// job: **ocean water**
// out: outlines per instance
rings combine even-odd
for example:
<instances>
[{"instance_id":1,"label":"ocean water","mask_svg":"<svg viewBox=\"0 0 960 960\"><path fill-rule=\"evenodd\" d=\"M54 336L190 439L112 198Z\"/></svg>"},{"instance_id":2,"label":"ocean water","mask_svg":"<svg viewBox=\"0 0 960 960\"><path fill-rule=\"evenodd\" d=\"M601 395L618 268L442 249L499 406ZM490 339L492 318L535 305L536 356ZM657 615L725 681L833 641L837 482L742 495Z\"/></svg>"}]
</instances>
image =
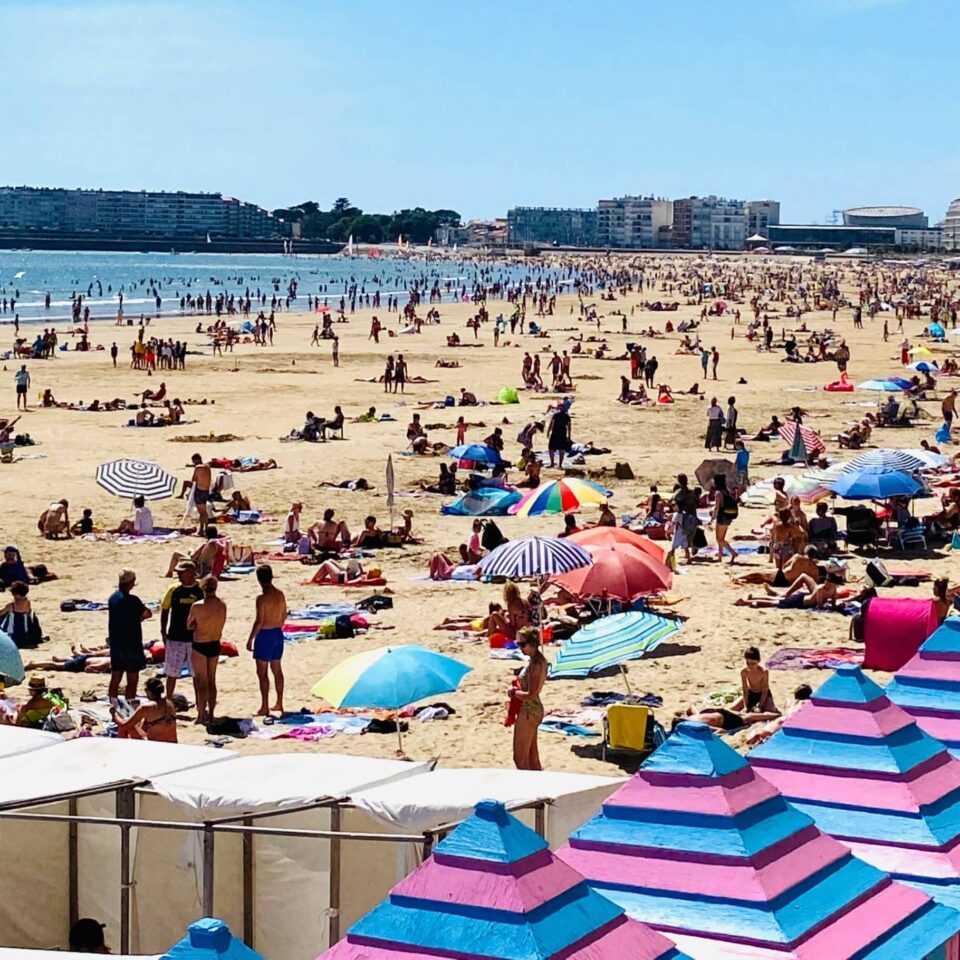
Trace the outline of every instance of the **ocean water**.
<instances>
[{"instance_id":1,"label":"ocean water","mask_svg":"<svg viewBox=\"0 0 960 960\"><path fill-rule=\"evenodd\" d=\"M464 287L469 295L477 284L532 282L549 277L554 281L574 276L569 269L562 272L539 265L464 259L429 260L388 257L296 256L241 254L194 254L25 251L0 251L0 323L12 323L16 313L21 324L69 321L74 296L79 294L95 319L115 319L122 290L124 316L155 315L155 296L161 297L161 314L179 312L180 298L187 295L246 295L285 298L292 279L298 282L298 307L306 309L307 294L324 297L334 308L354 284L361 294L402 295L415 281L429 289L439 280L444 300L458 298ZM47 292L52 297L49 309L44 305Z\"/></svg>"}]
</instances>

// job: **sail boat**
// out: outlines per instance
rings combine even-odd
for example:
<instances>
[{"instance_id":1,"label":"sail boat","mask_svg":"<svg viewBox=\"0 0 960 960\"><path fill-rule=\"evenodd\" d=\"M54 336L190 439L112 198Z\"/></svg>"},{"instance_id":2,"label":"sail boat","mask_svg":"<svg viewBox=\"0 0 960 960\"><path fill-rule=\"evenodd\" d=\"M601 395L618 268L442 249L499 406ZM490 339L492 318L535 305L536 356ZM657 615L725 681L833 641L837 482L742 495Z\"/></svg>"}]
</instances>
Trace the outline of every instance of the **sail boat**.
<instances>
[{"instance_id":1,"label":"sail boat","mask_svg":"<svg viewBox=\"0 0 960 960\"><path fill-rule=\"evenodd\" d=\"M212 243L211 238L209 233L207 233L206 236L206 241L207 245Z\"/></svg>"},{"instance_id":2,"label":"sail boat","mask_svg":"<svg viewBox=\"0 0 960 960\"><path fill-rule=\"evenodd\" d=\"M350 257L354 256L354 245L353 236L351 233L348 239L347 252Z\"/></svg>"}]
</instances>

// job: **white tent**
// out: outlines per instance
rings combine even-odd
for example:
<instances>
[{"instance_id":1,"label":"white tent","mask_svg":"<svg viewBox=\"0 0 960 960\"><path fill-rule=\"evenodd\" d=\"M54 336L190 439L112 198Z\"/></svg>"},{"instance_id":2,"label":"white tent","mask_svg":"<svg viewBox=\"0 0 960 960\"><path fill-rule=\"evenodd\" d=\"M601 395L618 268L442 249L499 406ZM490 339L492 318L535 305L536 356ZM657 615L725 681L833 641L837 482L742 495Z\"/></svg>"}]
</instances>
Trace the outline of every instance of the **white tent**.
<instances>
[{"instance_id":1,"label":"white tent","mask_svg":"<svg viewBox=\"0 0 960 960\"><path fill-rule=\"evenodd\" d=\"M41 948L66 940L71 916L95 916L107 925L106 935L111 943L120 946L122 905L121 878L123 860L132 861L138 831L96 824L59 822L13 818L21 811L30 815L73 815L111 819L137 816L137 797L133 789L157 775L209 764L225 765L235 757L231 752L198 747L105 738L79 738L0 759L0 862L6 865L0 884L0 936L5 946ZM126 844L121 839L122 831L129 835Z\"/></svg>"},{"instance_id":2,"label":"white tent","mask_svg":"<svg viewBox=\"0 0 960 960\"><path fill-rule=\"evenodd\" d=\"M331 931L338 936L339 912L377 871L377 858L388 858L387 842L365 843L314 836L282 836L265 832L242 835L243 822L265 830L334 831L341 829L339 802L358 791L423 775L433 765L343 755L298 753L245 756L221 768L197 768L154 779L154 795L141 796L141 816L151 820L209 821L236 818L237 822L215 831L211 895L205 904L204 861L201 832L141 831L135 873L138 920L133 948L154 950L171 941L187 922L203 914L220 916L263 956L299 960L311 960L328 945ZM376 846L373 857L364 848ZM150 909L161 902L164 910Z\"/></svg>"},{"instance_id":3,"label":"white tent","mask_svg":"<svg viewBox=\"0 0 960 960\"><path fill-rule=\"evenodd\" d=\"M9 725L0 725L0 758L26 753L62 742L62 737L58 734Z\"/></svg>"}]
</instances>

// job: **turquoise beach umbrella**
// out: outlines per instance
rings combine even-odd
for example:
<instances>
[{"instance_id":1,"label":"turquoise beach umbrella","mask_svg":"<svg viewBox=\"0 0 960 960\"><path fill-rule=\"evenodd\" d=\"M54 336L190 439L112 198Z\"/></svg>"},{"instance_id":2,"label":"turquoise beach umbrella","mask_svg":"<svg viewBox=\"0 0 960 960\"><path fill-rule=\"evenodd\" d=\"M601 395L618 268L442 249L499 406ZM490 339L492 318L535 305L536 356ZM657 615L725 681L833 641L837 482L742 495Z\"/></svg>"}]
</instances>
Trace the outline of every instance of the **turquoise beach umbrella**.
<instances>
[{"instance_id":1,"label":"turquoise beach umbrella","mask_svg":"<svg viewBox=\"0 0 960 960\"><path fill-rule=\"evenodd\" d=\"M0 675L4 678L7 685L12 686L22 683L25 677L25 672L20 652L12 639L7 633L0 631Z\"/></svg>"},{"instance_id":2,"label":"turquoise beach umbrella","mask_svg":"<svg viewBox=\"0 0 960 960\"><path fill-rule=\"evenodd\" d=\"M188 929L187 936L162 955L161 960L265 960L262 956L233 935L225 922L214 918L204 918L191 924Z\"/></svg>"},{"instance_id":3,"label":"turquoise beach umbrella","mask_svg":"<svg viewBox=\"0 0 960 960\"><path fill-rule=\"evenodd\" d=\"M639 659L657 647L667 638L680 631L680 622L644 611L635 611L611 615L592 622L564 641L550 671L550 678L564 678L585 677L631 660Z\"/></svg>"}]
</instances>

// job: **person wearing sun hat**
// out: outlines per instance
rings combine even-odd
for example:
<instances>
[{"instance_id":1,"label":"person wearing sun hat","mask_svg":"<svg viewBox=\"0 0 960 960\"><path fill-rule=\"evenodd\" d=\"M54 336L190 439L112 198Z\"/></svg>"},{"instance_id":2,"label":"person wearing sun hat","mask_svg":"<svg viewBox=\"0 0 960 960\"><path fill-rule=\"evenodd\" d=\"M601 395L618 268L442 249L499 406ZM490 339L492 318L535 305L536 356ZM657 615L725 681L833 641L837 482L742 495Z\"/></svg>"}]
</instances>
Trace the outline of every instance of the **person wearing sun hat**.
<instances>
[{"instance_id":1,"label":"person wearing sun hat","mask_svg":"<svg viewBox=\"0 0 960 960\"><path fill-rule=\"evenodd\" d=\"M48 698L48 690L45 678L38 673L30 677L28 685L29 697L18 709L16 721L17 726L41 729L55 704Z\"/></svg>"}]
</instances>

